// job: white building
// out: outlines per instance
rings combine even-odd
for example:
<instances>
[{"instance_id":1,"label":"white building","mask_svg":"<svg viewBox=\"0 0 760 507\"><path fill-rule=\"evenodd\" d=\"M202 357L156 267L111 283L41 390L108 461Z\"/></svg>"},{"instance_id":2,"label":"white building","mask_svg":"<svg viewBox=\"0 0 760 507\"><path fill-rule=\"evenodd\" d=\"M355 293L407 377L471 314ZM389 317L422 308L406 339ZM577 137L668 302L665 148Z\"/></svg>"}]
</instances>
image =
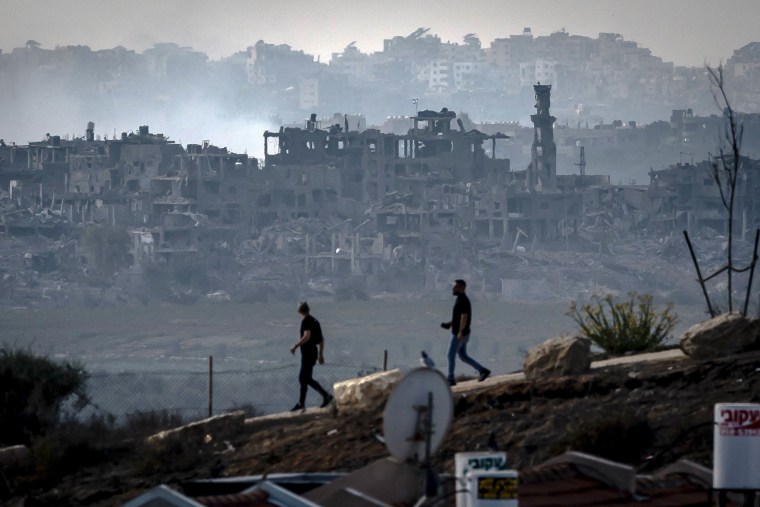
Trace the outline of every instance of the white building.
<instances>
[{"instance_id":1,"label":"white building","mask_svg":"<svg viewBox=\"0 0 760 507\"><path fill-rule=\"evenodd\" d=\"M330 69L335 75L346 75L351 83L370 81L374 79L374 68L372 55L362 53L352 42L340 53L333 53L329 65Z\"/></svg>"},{"instance_id":2,"label":"white building","mask_svg":"<svg viewBox=\"0 0 760 507\"><path fill-rule=\"evenodd\" d=\"M483 67L483 63L479 61L468 61L466 62L455 62L453 65L453 76L454 86L457 91L471 91L479 87L479 84L482 78Z\"/></svg>"},{"instance_id":3,"label":"white building","mask_svg":"<svg viewBox=\"0 0 760 507\"><path fill-rule=\"evenodd\" d=\"M301 80L299 83L299 108L305 110L317 110L320 104L319 95L319 80L315 78L307 78Z\"/></svg>"},{"instance_id":4,"label":"white building","mask_svg":"<svg viewBox=\"0 0 760 507\"><path fill-rule=\"evenodd\" d=\"M520 63L520 85L523 87L531 86L537 83L555 85L557 85L556 61L545 59L537 59L533 61Z\"/></svg>"},{"instance_id":5,"label":"white building","mask_svg":"<svg viewBox=\"0 0 760 507\"><path fill-rule=\"evenodd\" d=\"M417 79L427 83L428 91L440 93L448 91L451 84L451 70L449 60L445 58L436 58L430 60L424 64L417 67Z\"/></svg>"}]
</instances>

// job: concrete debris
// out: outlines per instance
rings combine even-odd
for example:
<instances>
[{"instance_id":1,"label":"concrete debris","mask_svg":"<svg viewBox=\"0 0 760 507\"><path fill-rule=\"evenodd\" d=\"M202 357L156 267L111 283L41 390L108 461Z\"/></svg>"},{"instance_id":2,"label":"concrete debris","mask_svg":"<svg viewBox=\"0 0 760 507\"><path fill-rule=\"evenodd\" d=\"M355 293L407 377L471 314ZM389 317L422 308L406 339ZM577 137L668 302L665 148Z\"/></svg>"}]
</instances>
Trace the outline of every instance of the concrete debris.
<instances>
[{"instance_id":1,"label":"concrete debris","mask_svg":"<svg viewBox=\"0 0 760 507\"><path fill-rule=\"evenodd\" d=\"M591 341L585 338L567 336L550 339L527 352L524 367L524 375L529 379L556 376L576 375L587 372L590 368L591 363L590 356Z\"/></svg>"},{"instance_id":2,"label":"concrete debris","mask_svg":"<svg viewBox=\"0 0 760 507\"><path fill-rule=\"evenodd\" d=\"M336 383L334 389L336 403L339 411L352 410L368 410L373 409L384 404L393 387L404 376L398 368L390 371L380 372L355 379L351 379Z\"/></svg>"},{"instance_id":3,"label":"concrete debris","mask_svg":"<svg viewBox=\"0 0 760 507\"><path fill-rule=\"evenodd\" d=\"M686 355L695 359L712 359L740 353L749 350L760 348L760 319L754 319L742 316L738 313L724 313L706 321L693 325L680 337L680 346Z\"/></svg>"},{"instance_id":4,"label":"concrete debris","mask_svg":"<svg viewBox=\"0 0 760 507\"><path fill-rule=\"evenodd\" d=\"M216 302L230 302L231 298L230 294L224 291L216 291L205 296L210 300Z\"/></svg>"}]
</instances>

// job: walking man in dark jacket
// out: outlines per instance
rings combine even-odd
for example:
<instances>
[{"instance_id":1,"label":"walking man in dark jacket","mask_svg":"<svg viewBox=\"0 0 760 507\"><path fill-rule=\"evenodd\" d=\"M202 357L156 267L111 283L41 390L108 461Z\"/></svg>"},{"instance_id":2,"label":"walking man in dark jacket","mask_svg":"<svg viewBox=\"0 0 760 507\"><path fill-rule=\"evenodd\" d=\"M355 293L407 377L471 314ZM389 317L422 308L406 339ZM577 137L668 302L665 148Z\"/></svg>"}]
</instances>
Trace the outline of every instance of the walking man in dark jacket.
<instances>
[{"instance_id":1,"label":"walking man in dark jacket","mask_svg":"<svg viewBox=\"0 0 760 507\"><path fill-rule=\"evenodd\" d=\"M452 311L452 320L441 324L444 329L451 329L451 338L448 350L448 378L450 385L455 386L455 366L457 354L462 361L476 369L479 374L478 381L483 381L490 375L491 371L483 366L467 354L466 347L470 337L472 317L472 310L470 301L465 292L467 283L461 279L456 279L451 293L457 298Z\"/></svg>"},{"instance_id":2,"label":"walking man in dark jacket","mask_svg":"<svg viewBox=\"0 0 760 507\"><path fill-rule=\"evenodd\" d=\"M308 386L313 388L322 395L323 401L320 407L324 408L330 404L333 398L318 382L313 379L313 369L316 363L324 364L324 340L320 325L317 319L310 315L310 307L306 301L299 303L298 312L301 316L301 322L299 335L300 339L289 351L294 355L297 348L301 347L301 365L299 374L300 392L299 400L292 410L296 411L304 409Z\"/></svg>"}]
</instances>

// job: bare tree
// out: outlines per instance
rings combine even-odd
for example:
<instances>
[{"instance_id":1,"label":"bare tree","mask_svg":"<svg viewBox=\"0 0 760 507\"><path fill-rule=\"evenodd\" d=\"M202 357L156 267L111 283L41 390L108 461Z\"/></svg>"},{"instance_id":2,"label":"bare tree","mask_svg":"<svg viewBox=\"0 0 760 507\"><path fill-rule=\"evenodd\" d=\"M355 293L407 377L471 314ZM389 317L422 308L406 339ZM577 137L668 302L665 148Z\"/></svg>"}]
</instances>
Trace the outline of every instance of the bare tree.
<instances>
[{"instance_id":1,"label":"bare tree","mask_svg":"<svg viewBox=\"0 0 760 507\"><path fill-rule=\"evenodd\" d=\"M749 279L742 314L746 316L755 267L758 259L757 253L760 230L756 231L753 256L749 265L741 269L734 265L733 252L734 226L734 208L738 183L742 169L741 147L743 134L743 126L739 121L729 101L724 78L724 71L722 65L715 68L707 66L713 96L717 105L723 112L725 120L718 146L718 154L714 156L710 153L710 171L719 191L721 201L728 213L728 225L727 264L707 277L702 276L691 242L686 231L684 233L710 313L714 318L715 314L704 283L726 271L727 275L727 295L728 311L733 312L733 274L749 271Z\"/></svg>"},{"instance_id":2,"label":"bare tree","mask_svg":"<svg viewBox=\"0 0 760 507\"><path fill-rule=\"evenodd\" d=\"M742 163L740 153L743 134L743 125L738 122L734 111L730 104L726 89L722 64L716 68L706 66L712 88L713 97L717 105L724 113L725 121L717 156L711 157L711 172L720 193L721 200L728 213L727 272L728 308L729 312L733 311L733 260L734 205L736 194L736 188Z\"/></svg>"}]
</instances>

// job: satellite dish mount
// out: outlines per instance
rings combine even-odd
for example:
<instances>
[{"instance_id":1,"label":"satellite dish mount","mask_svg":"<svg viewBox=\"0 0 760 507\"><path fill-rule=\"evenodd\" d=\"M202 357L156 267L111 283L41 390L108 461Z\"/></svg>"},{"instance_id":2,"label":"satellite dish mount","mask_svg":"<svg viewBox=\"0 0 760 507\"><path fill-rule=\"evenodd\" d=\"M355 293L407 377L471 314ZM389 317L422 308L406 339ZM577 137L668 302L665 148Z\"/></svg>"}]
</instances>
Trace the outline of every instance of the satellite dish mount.
<instances>
[{"instance_id":1,"label":"satellite dish mount","mask_svg":"<svg viewBox=\"0 0 760 507\"><path fill-rule=\"evenodd\" d=\"M392 457L399 461L416 463L424 468L426 473L426 497L435 496L438 488L438 478L431 466L431 457L440 445L450 425L453 414L453 400L448 382L439 371L428 368L421 368L410 371L394 389L389 398L384 411L384 430L386 445Z\"/></svg>"}]
</instances>

